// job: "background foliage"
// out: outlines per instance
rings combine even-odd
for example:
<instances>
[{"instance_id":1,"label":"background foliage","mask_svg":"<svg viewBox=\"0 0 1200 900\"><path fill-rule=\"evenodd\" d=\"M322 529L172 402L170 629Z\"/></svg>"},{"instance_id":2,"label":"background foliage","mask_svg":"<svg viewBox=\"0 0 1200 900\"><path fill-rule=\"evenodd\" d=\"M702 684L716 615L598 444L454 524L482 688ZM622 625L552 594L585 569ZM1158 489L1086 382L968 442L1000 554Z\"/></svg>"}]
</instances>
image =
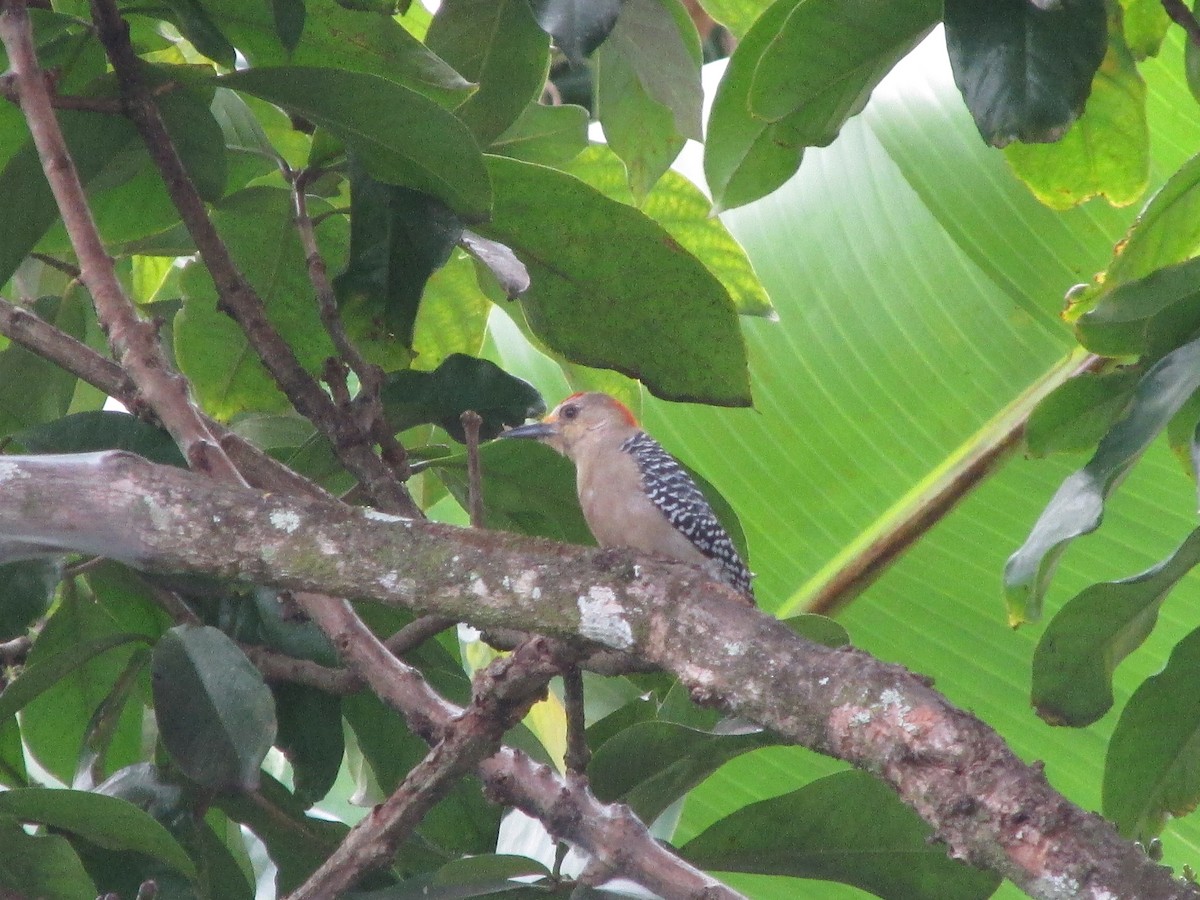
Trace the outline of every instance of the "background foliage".
<instances>
[{"instance_id":1,"label":"background foliage","mask_svg":"<svg viewBox=\"0 0 1200 900\"><path fill-rule=\"evenodd\" d=\"M601 388L621 397L739 513L763 606L779 614L837 610L854 644L931 675L952 701L981 715L1078 804L1103 810L1131 838L1164 840L1166 860L1180 869L1195 858L1197 792L1192 772L1194 624L1196 380L1196 119L1186 77L1193 50L1156 2L1065 2L1050 12L1018 0L873 4L810 0L702 4L724 28L710 32L674 0L443 2L437 14L368 3L192 1L122 7L175 143L223 238L304 366L317 375L333 349L314 306L289 188L300 174L348 334L386 374L384 409L421 470L410 484L431 515L462 523L465 480L458 412L478 408L491 435L576 389ZM237 897L293 889L324 859L367 804L393 788L425 749L375 698L263 682L238 645L261 644L331 665L332 649L267 592L180 585L204 626L173 624L149 586L118 565L10 564L0 585L0 637L37 636L0 703L0 855L0 881L46 896L131 895L151 876L165 895ZM593 787L603 799L622 798L685 854L755 897L795 896L795 876L846 882L803 888L815 896L990 896L996 881L949 864L916 819L866 777L758 734L728 734L661 680L589 679ZM231 321L132 128L122 117L97 111L59 111L99 227L133 298L156 317L205 411L336 492L353 486L323 437L288 405ZM0 195L22 214L0 217L0 279L9 295L98 349L105 345L19 110L0 107ZM0 350L0 425L11 453L127 447L162 462L182 462L157 428L102 408L104 396L14 344ZM550 847L506 824L465 781L367 888L456 884L472 896L551 863ZM566 464L538 447L484 447L488 525L586 542ZM58 69L58 92L102 99L117 96L84 2L32 10L42 65ZM441 689L460 700L489 651L446 635L420 649L419 663ZM706 70L712 99L702 157L683 155L711 198L668 166L701 129L700 61L733 45L727 64ZM512 739L561 764L561 705L552 697ZM895 547L896 561L874 582L853 575L877 546ZM396 614L365 610L380 635L405 624ZM589 115L600 122L608 146L587 145ZM541 863L485 854L541 852Z\"/></svg>"}]
</instances>

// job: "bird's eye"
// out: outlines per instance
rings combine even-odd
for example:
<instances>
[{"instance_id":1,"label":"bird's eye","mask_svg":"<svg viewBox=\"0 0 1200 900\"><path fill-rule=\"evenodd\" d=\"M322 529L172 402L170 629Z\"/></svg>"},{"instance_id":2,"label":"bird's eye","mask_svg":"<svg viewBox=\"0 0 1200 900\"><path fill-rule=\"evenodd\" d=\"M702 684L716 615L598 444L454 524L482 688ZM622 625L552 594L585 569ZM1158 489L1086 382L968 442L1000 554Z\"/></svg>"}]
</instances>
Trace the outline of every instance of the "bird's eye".
<instances>
[{"instance_id":1,"label":"bird's eye","mask_svg":"<svg viewBox=\"0 0 1200 900\"><path fill-rule=\"evenodd\" d=\"M576 405L568 405L563 407L560 413L560 418L567 420L572 420L578 416L579 409Z\"/></svg>"}]
</instances>

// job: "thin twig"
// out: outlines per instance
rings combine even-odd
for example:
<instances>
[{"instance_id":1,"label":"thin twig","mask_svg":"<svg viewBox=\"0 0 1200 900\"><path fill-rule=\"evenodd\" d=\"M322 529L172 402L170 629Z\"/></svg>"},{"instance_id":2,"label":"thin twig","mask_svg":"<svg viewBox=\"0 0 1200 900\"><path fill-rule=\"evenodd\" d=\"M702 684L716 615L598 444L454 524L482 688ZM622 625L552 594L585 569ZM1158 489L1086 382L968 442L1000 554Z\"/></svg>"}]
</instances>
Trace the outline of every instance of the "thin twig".
<instances>
[{"instance_id":1,"label":"thin twig","mask_svg":"<svg viewBox=\"0 0 1200 900\"><path fill-rule=\"evenodd\" d=\"M141 318L118 280L111 260L101 240L77 171L52 108L45 75L38 62L25 0L10 0L0 14L0 33L19 94L19 101L80 267L80 278L88 288L115 356L185 455L201 471L219 474L224 480L241 481L236 468L220 448L190 398L187 382L171 367L158 342L156 327Z\"/></svg>"},{"instance_id":2,"label":"thin twig","mask_svg":"<svg viewBox=\"0 0 1200 900\"><path fill-rule=\"evenodd\" d=\"M466 442L468 465L468 510L472 528L484 528L484 508L482 494L482 479L479 452L479 440L482 417L473 410L466 410L461 414L460 419L463 426Z\"/></svg>"},{"instance_id":3,"label":"thin twig","mask_svg":"<svg viewBox=\"0 0 1200 900\"><path fill-rule=\"evenodd\" d=\"M60 95L53 91L52 79L47 78L52 106L57 109L97 112L118 115L123 111L119 101L106 98ZM12 103L19 104L19 92L15 78L10 75L0 76L0 96Z\"/></svg>"},{"instance_id":4,"label":"thin twig","mask_svg":"<svg viewBox=\"0 0 1200 900\"><path fill-rule=\"evenodd\" d=\"M131 44L127 27L114 0L91 0L93 19L117 78L126 112L141 136L150 157L161 174L164 184L217 288L220 309L235 319L273 379L298 411L328 437L340 462L366 486L376 508L417 519L423 516L402 483L374 452L369 434L351 417L344 414L300 363L292 349L266 317L262 300L236 265L208 215L203 201L191 182L168 133L152 93L140 78L141 63Z\"/></svg>"},{"instance_id":5,"label":"thin twig","mask_svg":"<svg viewBox=\"0 0 1200 900\"><path fill-rule=\"evenodd\" d=\"M308 273L316 295L320 319L337 352L346 365L356 374L363 386L380 381L380 370L368 362L347 335L338 307L335 293L316 239L314 224L307 207L307 186L320 170L308 169L293 171L289 169L285 173L291 183L296 227L306 258Z\"/></svg>"},{"instance_id":6,"label":"thin twig","mask_svg":"<svg viewBox=\"0 0 1200 900\"><path fill-rule=\"evenodd\" d=\"M1162 0L1162 6L1170 18L1185 30L1191 43L1196 47L1200 47L1200 22L1188 7L1182 0Z\"/></svg>"},{"instance_id":7,"label":"thin twig","mask_svg":"<svg viewBox=\"0 0 1200 900\"><path fill-rule=\"evenodd\" d=\"M406 652L419 646L437 634L457 624L454 620L443 617L433 616L423 616L404 626L383 643L395 656L403 656Z\"/></svg>"},{"instance_id":8,"label":"thin twig","mask_svg":"<svg viewBox=\"0 0 1200 900\"><path fill-rule=\"evenodd\" d=\"M69 276L74 279L79 279L81 275L79 268L72 264L47 254L39 252L33 252L29 256Z\"/></svg>"},{"instance_id":9,"label":"thin twig","mask_svg":"<svg viewBox=\"0 0 1200 900\"><path fill-rule=\"evenodd\" d=\"M283 681L306 685L336 695L344 695L358 692L365 687L365 681L354 672L348 669L326 667L308 660L295 658L259 645L241 644L241 648L249 660L263 675L267 681Z\"/></svg>"},{"instance_id":10,"label":"thin twig","mask_svg":"<svg viewBox=\"0 0 1200 900\"><path fill-rule=\"evenodd\" d=\"M563 689L566 724L566 746L564 761L567 771L580 775L585 772L590 761L590 749L587 742L582 671L576 664L563 670Z\"/></svg>"}]
</instances>

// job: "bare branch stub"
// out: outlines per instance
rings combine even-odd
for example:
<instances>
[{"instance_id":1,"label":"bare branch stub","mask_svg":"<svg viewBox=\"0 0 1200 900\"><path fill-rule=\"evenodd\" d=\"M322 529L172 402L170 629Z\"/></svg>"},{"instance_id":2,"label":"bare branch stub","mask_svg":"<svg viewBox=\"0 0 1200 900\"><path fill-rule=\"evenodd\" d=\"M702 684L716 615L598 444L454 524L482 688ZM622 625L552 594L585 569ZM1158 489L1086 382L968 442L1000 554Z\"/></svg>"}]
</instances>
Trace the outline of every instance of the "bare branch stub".
<instances>
[{"instance_id":1,"label":"bare branch stub","mask_svg":"<svg viewBox=\"0 0 1200 900\"><path fill-rule=\"evenodd\" d=\"M479 441L482 418L475 410L466 410L461 415L460 419L463 426L466 443L468 463L468 511L472 528L485 528L482 489L482 477L479 453Z\"/></svg>"}]
</instances>

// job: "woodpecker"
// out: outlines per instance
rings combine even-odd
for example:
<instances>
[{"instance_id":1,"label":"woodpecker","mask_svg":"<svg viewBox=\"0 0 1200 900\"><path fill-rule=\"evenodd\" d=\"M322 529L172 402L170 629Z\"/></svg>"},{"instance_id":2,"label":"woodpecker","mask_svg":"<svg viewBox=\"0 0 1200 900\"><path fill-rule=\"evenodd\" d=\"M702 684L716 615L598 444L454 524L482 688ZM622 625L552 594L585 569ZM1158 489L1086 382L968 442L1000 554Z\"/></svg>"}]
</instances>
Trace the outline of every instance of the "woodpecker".
<instances>
[{"instance_id":1,"label":"woodpecker","mask_svg":"<svg viewBox=\"0 0 1200 900\"><path fill-rule=\"evenodd\" d=\"M641 428L630 410L611 396L594 391L568 396L542 420L503 432L502 438L533 438L552 447L576 464L578 499L590 530L601 547L626 547L707 568L753 603L751 574L705 497L681 464Z\"/></svg>"}]
</instances>

